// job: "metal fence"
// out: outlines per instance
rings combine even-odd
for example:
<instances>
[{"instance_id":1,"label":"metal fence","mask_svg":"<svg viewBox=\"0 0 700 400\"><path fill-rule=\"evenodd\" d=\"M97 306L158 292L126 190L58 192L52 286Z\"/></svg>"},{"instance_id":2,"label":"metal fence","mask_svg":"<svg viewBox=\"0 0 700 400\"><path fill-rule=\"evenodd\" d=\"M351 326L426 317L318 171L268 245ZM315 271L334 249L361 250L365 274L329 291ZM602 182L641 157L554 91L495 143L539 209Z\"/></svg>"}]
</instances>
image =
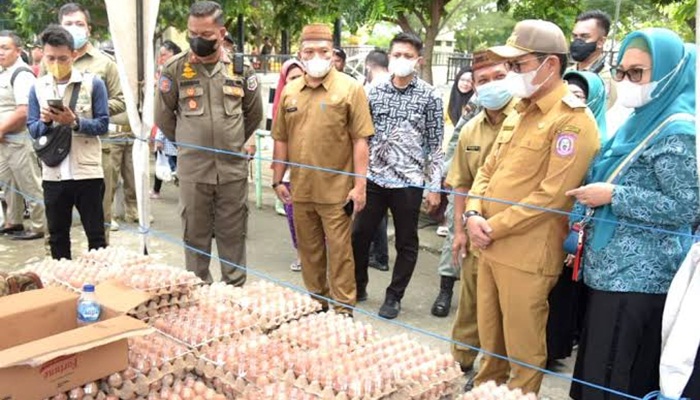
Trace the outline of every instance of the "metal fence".
<instances>
[{"instance_id":1,"label":"metal fence","mask_svg":"<svg viewBox=\"0 0 700 400\"><path fill-rule=\"evenodd\" d=\"M472 65L472 54L454 54L453 56L449 57L447 65L448 66L447 75L447 83L452 82L460 69Z\"/></svg>"},{"instance_id":2,"label":"metal fence","mask_svg":"<svg viewBox=\"0 0 700 400\"><path fill-rule=\"evenodd\" d=\"M280 73L283 63L289 59L294 57L294 55L286 54L261 55L251 54L244 54L244 56L251 64L258 73L266 74L269 73Z\"/></svg>"}]
</instances>

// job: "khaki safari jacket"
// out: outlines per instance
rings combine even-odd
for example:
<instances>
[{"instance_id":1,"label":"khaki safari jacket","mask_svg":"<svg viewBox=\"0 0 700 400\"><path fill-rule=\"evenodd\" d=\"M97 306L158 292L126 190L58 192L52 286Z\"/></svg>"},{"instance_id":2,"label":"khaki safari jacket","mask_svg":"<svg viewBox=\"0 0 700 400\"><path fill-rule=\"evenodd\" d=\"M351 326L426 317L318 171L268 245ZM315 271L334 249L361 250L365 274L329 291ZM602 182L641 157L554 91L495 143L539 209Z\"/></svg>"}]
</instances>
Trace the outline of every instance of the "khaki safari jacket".
<instances>
[{"instance_id":1,"label":"khaki safari jacket","mask_svg":"<svg viewBox=\"0 0 700 400\"><path fill-rule=\"evenodd\" d=\"M533 273L551 276L559 275L565 258L562 245L568 230L568 219L566 215L546 211L545 208L569 212L575 200L564 193L581 185L591 162L599 148L599 132L593 116L584 103L569 92L563 81L544 97L534 102L522 99L516 106L517 112L510 115L504 122L493 149L478 173L468 199L466 209L480 212L487 220L492 230L491 237L493 241L486 249L480 250L480 256L494 263Z\"/></svg>"},{"instance_id":2,"label":"khaki safari jacket","mask_svg":"<svg viewBox=\"0 0 700 400\"><path fill-rule=\"evenodd\" d=\"M293 81L286 86L279 102L277 117L273 126L272 139L288 143L288 158L290 162L354 174L353 144L355 140L369 137L375 133L367 99L364 89L360 83L346 74L331 69L321 84L314 88L307 84L306 77ZM333 173L312 168L291 166L292 197L294 202L309 202L323 204L338 204L346 201L348 193L353 187L354 178L347 174Z\"/></svg>"}]
</instances>

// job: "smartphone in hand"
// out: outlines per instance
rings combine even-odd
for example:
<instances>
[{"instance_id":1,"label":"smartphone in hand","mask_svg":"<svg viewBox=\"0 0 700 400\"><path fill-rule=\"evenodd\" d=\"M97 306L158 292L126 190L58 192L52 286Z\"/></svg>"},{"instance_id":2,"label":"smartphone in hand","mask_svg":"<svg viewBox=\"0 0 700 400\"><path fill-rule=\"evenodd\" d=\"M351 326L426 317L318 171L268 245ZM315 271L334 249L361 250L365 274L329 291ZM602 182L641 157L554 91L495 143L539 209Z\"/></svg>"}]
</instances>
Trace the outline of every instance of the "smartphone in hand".
<instances>
[{"instance_id":1,"label":"smartphone in hand","mask_svg":"<svg viewBox=\"0 0 700 400\"><path fill-rule=\"evenodd\" d=\"M354 202L353 200L349 200L343 207L344 211L348 216L352 216L354 212Z\"/></svg>"},{"instance_id":2,"label":"smartphone in hand","mask_svg":"<svg viewBox=\"0 0 700 400\"><path fill-rule=\"evenodd\" d=\"M55 113L58 111L63 111L65 108L64 104L62 99L49 99L48 98L47 103L52 112Z\"/></svg>"}]
</instances>

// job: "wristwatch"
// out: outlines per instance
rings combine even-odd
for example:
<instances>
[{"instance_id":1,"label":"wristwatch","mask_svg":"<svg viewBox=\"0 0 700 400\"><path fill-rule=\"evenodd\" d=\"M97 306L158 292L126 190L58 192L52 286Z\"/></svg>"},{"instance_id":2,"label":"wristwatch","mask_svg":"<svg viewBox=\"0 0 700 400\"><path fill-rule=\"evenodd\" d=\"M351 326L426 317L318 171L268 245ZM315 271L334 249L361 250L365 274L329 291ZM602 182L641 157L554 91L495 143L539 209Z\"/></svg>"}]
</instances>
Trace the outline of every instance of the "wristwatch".
<instances>
[{"instance_id":1,"label":"wristwatch","mask_svg":"<svg viewBox=\"0 0 700 400\"><path fill-rule=\"evenodd\" d=\"M280 182L276 182L272 183L271 187L274 189L275 189L282 184L281 180Z\"/></svg>"},{"instance_id":2,"label":"wristwatch","mask_svg":"<svg viewBox=\"0 0 700 400\"><path fill-rule=\"evenodd\" d=\"M481 216L481 215L478 211L472 210L468 210L462 214L462 218L463 224L466 224L467 220L471 217L476 216Z\"/></svg>"},{"instance_id":3,"label":"wristwatch","mask_svg":"<svg viewBox=\"0 0 700 400\"><path fill-rule=\"evenodd\" d=\"M75 120L74 121L71 126L72 130L77 132L78 131L80 127L79 122L80 121L79 117L76 116Z\"/></svg>"}]
</instances>

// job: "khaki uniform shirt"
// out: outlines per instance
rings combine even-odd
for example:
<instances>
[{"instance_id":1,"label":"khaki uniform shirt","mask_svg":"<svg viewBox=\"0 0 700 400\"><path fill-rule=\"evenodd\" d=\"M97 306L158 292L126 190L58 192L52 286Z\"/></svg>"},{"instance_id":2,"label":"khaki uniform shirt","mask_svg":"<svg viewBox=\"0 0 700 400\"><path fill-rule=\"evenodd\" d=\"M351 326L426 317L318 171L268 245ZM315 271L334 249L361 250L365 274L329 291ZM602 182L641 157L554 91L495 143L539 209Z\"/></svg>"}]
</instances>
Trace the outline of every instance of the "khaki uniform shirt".
<instances>
[{"instance_id":1,"label":"khaki uniform shirt","mask_svg":"<svg viewBox=\"0 0 700 400\"><path fill-rule=\"evenodd\" d=\"M178 146L178 178L186 182L220 184L246 179L248 171L248 159L240 156L247 140L257 128L263 116L261 89L253 68L246 63L241 74L237 74L231 61L225 53L216 64L204 66L188 51L174 57L163 66L155 101L155 123L169 140L183 144ZM226 150L237 155L219 153L201 148Z\"/></svg>"},{"instance_id":2,"label":"khaki uniform shirt","mask_svg":"<svg viewBox=\"0 0 700 400\"><path fill-rule=\"evenodd\" d=\"M453 188L463 188L470 189L472 186L479 169L484 163L492 148L496 138L501 128L503 121L495 125L490 122L485 110L482 110L462 128L452 162L445 182ZM506 117L514 112L514 108L518 100L512 99L501 112Z\"/></svg>"},{"instance_id":3,"label":"khaki uniform shirt","mask_svg":"<svg viewBox=\"0 0 700 400\"><path fill-rule=\"evenodd\" d=\"M601 55L599 59L591 64L588 69L581 69L578 63L571 67L570 70L581 71L581 70L596 73L601 77L604 83L607 96L607 107L608 111L615 103L617 98L616 84L612 77L610 70L610 66L605 61L605 55Z\"/></svg>"},{"instance_id":4,"label":"khaki uniform shirt","mask_svg":"<svg viewBox=\"0 0 700 400\"><path fill-rule=\"evenodd\" d=\"M358 81L332 68L320 86L313 88L307 85L306 78L294 80L286 86L279 103L278 115L273 126L272 135L274 139L288 143L288 158L289 162L354 173L353 148L353 140L371 136L374 131L368 103L363 87ZM352 189L354 180L352 176L291 166L292 197L294 202L311 202L323 204L335 204L345 202L348 192Z\"/></svg>"},{"instance_id":5,"label":"khaki uniform shirt","mask_svg":"<svg viewBox=\"0 0 700 400\"><path fill-rule=\"evenodd\" d=\"M110 123L121 125L129 125L124 97L121 87L119 75L116 63L111 57L88 43L87 51L73 62L73 68L84 73L90 73L97 76L102 79L105 84L107 90L110 119ZM40 76L46 75L46 70L42 62L40 72Z\"/></svg>"},{"instance_id":6,"label":"khaki uniform shirt","mask_svg":"<svg viewBox=\"0 0 700 400\"><path fill-rule=\"evenodd\" d=\"M587 106L569 92L567 86L563 82L538 101L522 100L516 106L517 113L512 113L504 122L493 149L478 173L471 190L466 209L481 212L493 230L491 234L493 241L480 255L495 263L533 273L554 276L560 273L565 256L562 247L567 232L568 220L566 215L546 211L539 208L570 211L574 200L563 193L582 185L586 172L599 147L598 129L594 118ZM524 204L529 207L506 204L501 201ZM481 200L470 196L477 196L500 201Z\"/></svg>"}]
</instances>

